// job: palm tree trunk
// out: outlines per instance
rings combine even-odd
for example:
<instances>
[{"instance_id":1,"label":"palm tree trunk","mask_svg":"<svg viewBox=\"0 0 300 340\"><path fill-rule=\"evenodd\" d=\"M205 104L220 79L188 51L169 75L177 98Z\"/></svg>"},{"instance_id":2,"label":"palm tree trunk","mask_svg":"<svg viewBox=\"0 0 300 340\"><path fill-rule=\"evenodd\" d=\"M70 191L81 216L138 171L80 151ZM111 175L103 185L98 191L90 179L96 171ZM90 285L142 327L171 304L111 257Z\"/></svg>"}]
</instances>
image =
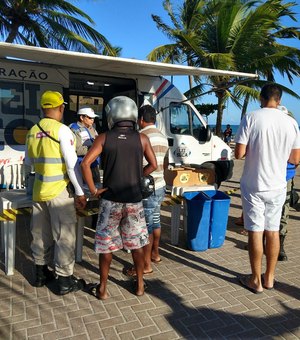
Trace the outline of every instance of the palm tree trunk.
<instances>
[{"instance_id":1,"label":"palm tree trunk","mask_svg":"<svg viewBox=\"0 0 300 340\"><path fill-rule=\"evenodd\" d=\"M224 98L224 94L219 93L217 94L218 102L217 114L216 127L216 134L217 136L221 136L222 134L222 129L221 129L224 106L223 104Z\"/></svg>"},{"instance_id":2,"label":"palm tree trunk","mask_svg":"<svg viewBox=\"0 0 300 340\"><path fill-rule=\"evenodd\" d=\"M193 85L193 76L189 75L188 77L189 81L189 89L192 89ZM194 100L192 99L190 100L192 104L194 104Z\"/></svg>"},{"instance_id":3,"label":"palm tree trunk","mask_svg":"<svg viewBox=\"0 0 300 340\"><path fill-rule=\"evenodd\" d=\"M189 81L189 89L192 89L193 85L193 76L189 75L188 77Z\"/></svg>"},{"instance_id":4,"label":"palm tree trunk","mask_svg":"<svg viewBox=\"0 0 300 340\"><path fill-rule=\"evenodd\" d=\"M8 36L6 40L4 41L8 43L13 43L13 42L15 39L17 35L18 31L18 26L14 25L16 26L12 26L12 27L11 31L10 31Z\"/></svg>"},{"instance_id":5,"label":"palm tree trunk","mask_svg":"<svg viewBox=\"0 0 300 340\"><path fill-rule=\"evenodd\" d=\"M246 94L243 105L241 115L241 121L242 119L246 113L247 112L247 108L249 103L250 95L248 94Z\"/></svg>"},{"instance_id":6,"label":"palm tree trunk","mask_svg":"<svg viewBox=\"0 0 300 340\"><path fill-rule=\"evenodd\" d=\"M189 89L191 90L193 87L193 76L191 75L188 76L189 84ZM191 59L189 56L187 59L187 65L190 66L192 65L191 60ZM191 103L194 104L194 100L191 100Z\"/></svg>"}]
</instances>

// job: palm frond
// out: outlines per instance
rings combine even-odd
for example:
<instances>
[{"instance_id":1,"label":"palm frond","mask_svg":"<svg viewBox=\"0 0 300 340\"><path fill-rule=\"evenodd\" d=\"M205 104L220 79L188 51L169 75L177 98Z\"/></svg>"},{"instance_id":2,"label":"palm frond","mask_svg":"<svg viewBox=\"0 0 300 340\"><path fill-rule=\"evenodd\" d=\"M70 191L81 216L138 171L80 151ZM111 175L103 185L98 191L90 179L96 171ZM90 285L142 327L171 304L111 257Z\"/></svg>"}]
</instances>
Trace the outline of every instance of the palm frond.
<instances>
[{"instance_id":1,"label":"palm frond","mask_svg":"<svg viewBox=\"0 0 300 340\"><path fill-rule=\"evenodd\" d=\"M165 45L159 46L151 51L147 56L147 60L152 61L159 61L169 63L179 62L181 60L182 56L180 52L178 51L177 46L176 44L168 44L170 45Z\"/></svg>"},{"instance_id":2,"label":"palm frond","mask_svg":"<svg viewBox=\"0 0 300 340\"><path fill-rule=\"evenodd\" d=\"M163 2L163 6L171 20L173 24L176 29L181 29L177 18L173 11L172 5L170 1L171 0L164 0Z\"/></svg>"},{"instance_id":3,"label":"palm frond","mask_svg":"<svg viewBox=\"0 0 300 340\"><path fill-rule=\"evenodd\" d=\"M171 40L173 40L173 36L172 32L173 32L172 28L163 22L161 18L159 16L155 15L152 14L151 16L153 20L156 24L156 27L161 31Z\"/></svg>"},{"instance_id":4,"label":"palm frond","mask_svg":"<svg viewBox=\"0 0 300 340\"><path fill-rule=\"evenodd\" d=\"M99 50L105 50L109 55L114 55L115 51L107 39L89 25L94 25L94 21L84 12L66 0L36 0L24 1L20 0L10 1L6 1L2 0L3 8L0 1L0 35L5 41L9 42L24 43L39 46L74 50L86 52L99 53Z\"/></svg>"}]
</instances>

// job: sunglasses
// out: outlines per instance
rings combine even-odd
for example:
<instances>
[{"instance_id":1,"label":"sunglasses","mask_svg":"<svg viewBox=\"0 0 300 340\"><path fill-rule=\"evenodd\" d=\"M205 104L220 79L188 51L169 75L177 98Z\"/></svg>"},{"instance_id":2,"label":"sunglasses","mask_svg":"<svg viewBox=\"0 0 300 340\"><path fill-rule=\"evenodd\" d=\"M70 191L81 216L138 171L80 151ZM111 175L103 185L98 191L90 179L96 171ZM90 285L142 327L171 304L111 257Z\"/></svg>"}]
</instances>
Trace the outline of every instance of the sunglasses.
<instances>
[{"instance_id":1,"label":"sunglasses","mask_svg":"<svg viewBox=\"0 0 300 340\"><path fill-rule=\"evenodd\" d=\"M89 119L93 120L95 119L90 117L86 115L84 117L88 118Z\"/></svg>"}]
</instances>

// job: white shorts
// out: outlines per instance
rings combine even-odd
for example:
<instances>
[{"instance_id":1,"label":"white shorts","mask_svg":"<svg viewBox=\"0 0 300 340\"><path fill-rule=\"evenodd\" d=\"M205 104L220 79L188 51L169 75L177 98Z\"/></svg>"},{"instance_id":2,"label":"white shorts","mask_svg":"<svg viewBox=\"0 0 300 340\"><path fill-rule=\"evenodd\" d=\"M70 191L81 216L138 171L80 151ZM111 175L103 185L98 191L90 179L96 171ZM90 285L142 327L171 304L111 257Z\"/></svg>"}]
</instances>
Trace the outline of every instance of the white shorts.
<instances>
[{"instance_id":1,"label":"white shorts","mask_svg":"<svg viewBox=\"0 0 300 340\"><path fill-rule=\"evenodd\" d=\"M248 192L241 187L241 194L244 218L244 228L249 231L279 231L282 208L286 198L286 188L281 189L277 190L257 192Z\"/></svg>"}]
</instances>

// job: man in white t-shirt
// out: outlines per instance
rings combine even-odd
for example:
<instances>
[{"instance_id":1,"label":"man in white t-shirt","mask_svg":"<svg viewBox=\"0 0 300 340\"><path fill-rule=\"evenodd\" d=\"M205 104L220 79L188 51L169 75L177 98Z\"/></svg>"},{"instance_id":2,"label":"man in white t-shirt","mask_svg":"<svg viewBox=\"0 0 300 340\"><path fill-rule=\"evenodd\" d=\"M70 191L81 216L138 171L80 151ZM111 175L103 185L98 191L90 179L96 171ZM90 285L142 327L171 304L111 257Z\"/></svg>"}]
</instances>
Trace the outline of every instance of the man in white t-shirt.
<instances>
[{"instance_id":1,"label":"man in white t-shirt","mask_svg":"<svg viewBox=\"0 0 300 340\"><path fill-rule=\"evenodd\" d=\"M264 289L273 289L275 270L279 252L279 230L282 207L285 201L286 193L286 165L288 161L293 164L298 164L300 160L300 137L299 128L296 121L277 108L280 103L282 91L278 85L271 83L263 87L260 94L261 108L246 115L242 120L235 138L236 145L235 150L236 160L245 157L244 171L241 180L241 195L243 207L245 228L248 232L248 248L252 274L239 277L241 284L255 293L261 293ZM263 250L263 239L265 239L266 271L263 276L261 272Z\"/></svg>"}]
</instances>

